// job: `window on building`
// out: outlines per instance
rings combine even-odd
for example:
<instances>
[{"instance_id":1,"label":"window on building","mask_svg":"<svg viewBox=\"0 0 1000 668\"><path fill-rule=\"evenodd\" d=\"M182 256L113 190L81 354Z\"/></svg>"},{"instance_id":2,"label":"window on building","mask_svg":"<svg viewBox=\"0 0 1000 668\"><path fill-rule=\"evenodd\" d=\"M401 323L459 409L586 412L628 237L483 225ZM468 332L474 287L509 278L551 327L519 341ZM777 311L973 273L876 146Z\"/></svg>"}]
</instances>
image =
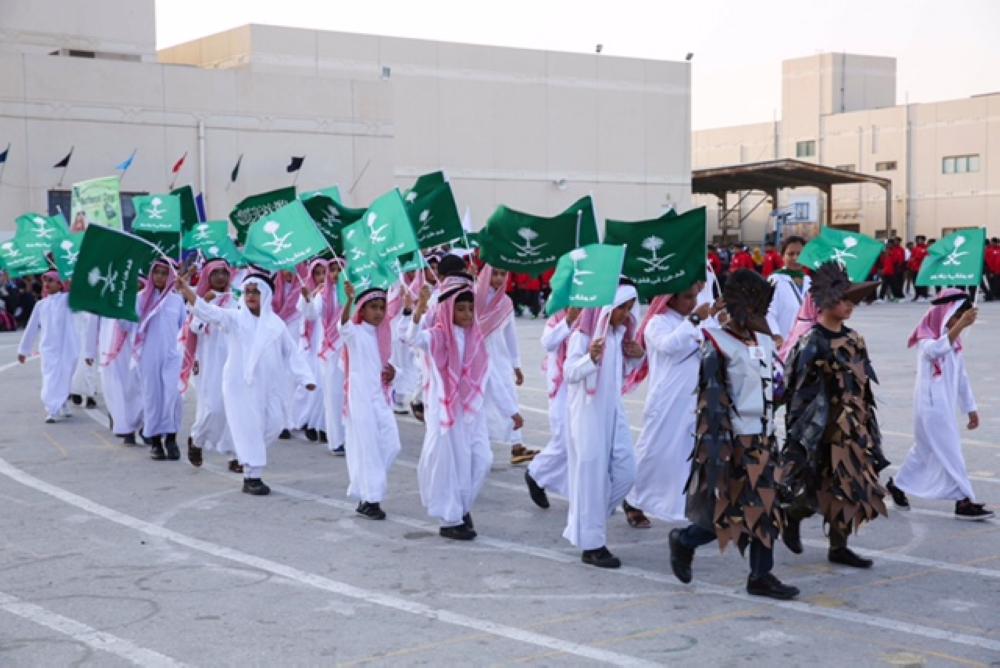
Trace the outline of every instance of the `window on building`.
<instances>
[{"instance_id":1,"label":"window on building","mask_svg":"<svg viewBox=\"0 0 1000 668\"><path fill-rule=\"evenodd\" d=\"M796 143L796 157L798 158L815 156L816 150L816 144L815 140L808 140L806 141L800 141Z\"/></svg>"},{"instance_id":2,"label":"window on building","mask_svg":"<svg viewBox=\"0 0 1000 668\"><path fill-rule=\"evenodd\" d=\"M842 164L836 166L836 169L844 171L848 171L853 172L855 171L855 164Z\"/></svg>"},{"instance_id":3,"label":"window on building","mask_svg":"<svg viewBox=\"0 0 1000 668\"><path fill-rule=\"evenodd\" d=\"M61 212L70 224L71 212L71 191L62 189L48 191L48 207L49 215L55 215ZM133 196L148 195L149 192L121 192L120 199L124 230L130 230L132 221L135 216L135 210L132 201Z\"/></svg>"},{"instance_id":4,"label":"window on building","mask_svg":"<svg viewBox=\"0 0 1000 668\"><path fill-rule=\"evenodd\" d=\"M977 153L967 155L949 156L942 158L942 174L951 174L973 172L979 172L980 157Z\"/></svg>"},{"instance_id":5,"label":"window on building","mask_svg":"<svg viewBox=\"0 0 1000 668\"><path fill-rule=\"evenodd\" d=\"M875 166L875 171L893 171L897 169L897 161L885 161L883 162L877 162Z\"/></svg>"}]
</instances>

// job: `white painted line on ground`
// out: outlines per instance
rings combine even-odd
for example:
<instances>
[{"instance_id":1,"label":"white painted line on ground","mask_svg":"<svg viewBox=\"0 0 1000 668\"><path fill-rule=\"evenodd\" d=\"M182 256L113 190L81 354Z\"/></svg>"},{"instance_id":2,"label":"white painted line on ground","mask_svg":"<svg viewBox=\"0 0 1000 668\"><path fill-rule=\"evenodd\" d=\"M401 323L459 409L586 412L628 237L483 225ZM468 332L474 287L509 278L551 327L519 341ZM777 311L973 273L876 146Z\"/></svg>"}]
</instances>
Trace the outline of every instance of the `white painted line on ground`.
<instances>
[{"instance_id":1,"label":"white painted line on ground","mask_svg":"<svg viewBox=\"0 0 1000 668\"><path fill-rule=\"evenodd\" d=\"M922 558L901 553L862 548L852 545L851 549L861 555L875 559L898 562L937 570L941 570L989 578L1000 579L1000 570L989 569ZM829 547L828 541L808 540L802 540L803 545L825 549Z\"/></svg>"},{"instance_id":2,"label":"white painted line on ground","mask_svg":"<svg viewBox=\"0 0 1000 668\"><path fill-rule=\"evenodd\" d=\"M0 365L0 373L9 369L20 365L21 362L15 361ZM39 359L37 355L36 356L28 357L26 361L33 361Z\"/></svg>"},{"instance_id":3,"label":"white painted line on ground","mask_svg":"<svg viewBox=\"0 0 1000 668\"><path fill-rule=\"evenodd\" d=\"M712 594L759 605L773 605L806 614L896 631L935 640L944 640L954 643L1000 651L1000 641L973 635L961 634L933 627L839 609L821 607L802 602L784 602L758 597L707 583L698 582L692 587L682 585L671 575L628 566L619 569L605 571L610 574L634 577L690 592ZM506 553L517 553L565 564L579 565L579 558L575 555L546 548L526 545L480 535L476 539L477 543L490 546ZM272 490L299 500L311 501L353 513L354 507L353 503L330 498L283 485L271 485ZM387 517L387 521L413 528L436 532L438 527L431 523L393 513ZM921 559L921 565L936 563L945 570L961 568L958 572L966 573L965 568L950 564ZM232 478L231 474L206 464L205 468L222 477ZM884 555L881 551L868 550L864 552L880 557ZM991 571L991 577L997 577L997 571ZM891 556L898 556L891 553L883 553Z\"/></svg>"},{"instance_id":4,"label":"white painted line on ground","mask_svg":"<svg viewBox=\"0 0 1000 668\"><path fill-rule=\"evenodd\" d=\"M63 634L93 649L113 654L145 668L163 668L180 667L186 665L158 652L138 646L130 641L102 631L29 602L24 601L12 595L0 592L0 610L7 612Z\"/></svg>"},{"instance_id":5,"label":"white painted line on ground","mask_svg":"<svg viewBox=\"0 0 1000 668\"><path fill-rule=\"evenodd\" d=\"M189 536L151 523L102 505L44 481L25 472L0 457L0 473L21 484L53 497L65 503L107 520L153 537L159 538L217 558L231 561L285 578L298 583L345 597L492 635L498 637L618 666L655 666L659 664L634 657L592 647L430 606L372 590L365 589L224 546Z\"/></svg>"}]
</instances>

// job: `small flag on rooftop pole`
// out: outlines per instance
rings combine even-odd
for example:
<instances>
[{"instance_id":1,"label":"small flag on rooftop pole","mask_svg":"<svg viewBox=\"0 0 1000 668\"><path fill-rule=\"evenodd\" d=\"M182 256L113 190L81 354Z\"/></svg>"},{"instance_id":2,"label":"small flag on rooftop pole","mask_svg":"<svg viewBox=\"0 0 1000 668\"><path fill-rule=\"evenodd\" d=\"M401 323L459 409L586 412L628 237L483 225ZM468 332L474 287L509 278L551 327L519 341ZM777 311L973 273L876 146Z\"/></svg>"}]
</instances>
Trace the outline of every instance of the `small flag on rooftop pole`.
<instances>
[{"instance_id":1,"label":"small flag on rooftop pole","mask_svg":"<svg viewBox=\"0 0 1000 668\"><path fill-rule=\"evenodd\" d=\"M177 176L182 168L187 156L187 151L185 151L183 155L178 159L171 169L172 177L169 188L172 190L175 184Z\"/></svg>"},{"instance_id":2,"label":"small flag on rooftop pole","mask_svg":"<svg viewBox=\"0 0 1000 668\"><path fill-rule=\"evenodd\" d=\"M137 152L137 149L134 149L130 156L124 161L115 166L115 170L119 170L122 172L122 176L124 176L125 172L130 168L134 160L134 158Z\"/></svg>"},{"instance_id":3,"label":"small flag on rooftop pole","mask_svg":"<svg viewBox=\"0 0 1000 668\"><path fill-rule=\"evenodd\" d=\"M286 168L286 171L289 173L295 172L299 170L304 162L305 156L292 156L290 162Z\"/></svg>"},{"instance_id":4,"label":"small flag on rooftop pole","mask_svg":"<svg viewBox=\"0 0 1000 668\"><path fill-rule=\"evenodd\" d=\"M240 154L236 163L231 172L230 179L230 184L235 183L238 178L242 160L244 154Z\"/></svg>"},{"instance_id":5,"label":"small flag on rooftop pole","mask_svg":"<svg viewBox=\"0 0 1000 668\"><path fill-rule=\"evenodd\" d=\"M56 163L52 168L60 168L63 170L60 175L57 185L61 186L73 153L75 146L71 146L69 153L61 160Z\"/></svg>"},{"instance_id":6,"label":"small flag on rooftop pole","mask_svg":"<svg viewBox=\"0 0 1000 668\"><path fill-rule=\"evenodd\" d=\"M0 152L0 180L1 182L7 161L11 144L8 142L7 146L1 154Z\"/></svg>"}]
</instances>

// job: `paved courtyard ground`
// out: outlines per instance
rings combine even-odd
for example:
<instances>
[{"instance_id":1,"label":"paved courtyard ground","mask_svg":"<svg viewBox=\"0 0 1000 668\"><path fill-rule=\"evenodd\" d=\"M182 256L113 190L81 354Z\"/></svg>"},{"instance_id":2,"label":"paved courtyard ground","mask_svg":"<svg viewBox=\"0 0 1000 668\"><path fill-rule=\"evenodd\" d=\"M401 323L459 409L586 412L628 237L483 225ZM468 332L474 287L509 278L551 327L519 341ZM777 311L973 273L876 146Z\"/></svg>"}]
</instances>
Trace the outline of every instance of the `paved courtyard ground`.
<instances>
[{"instance_id":1,"label":"paved courtyard ground","mask_svg":"<svg viewBox=\"0 0 1000 668\"><path fill-rule=\"evenodd\" d=\"M103 412L78 410L66 423L43 425L38 362L15 364L16 335L0 335L0 504L0 665L6 666L441 665L788 665L1000 665L1000 522L956 522L949 503L914 500L910 513L895 512L863 530L851 543L876 561L873 569L861 572L828 564L819 521L803 526L807 551L799 557L778 546L775 572L803 590L799 601L783 603L751 597L744 592L746 566L737 552L705 547L696 556L694 584L684 587L670 573L665 542L670 525L658 522L648 531L629 529L620 513L612 519L608 545L626 564L619 572L581 565L578 552L561 538L566 504L557 498L546 512L531 504L523 484L523 467L512 467L501 447L474 514L479 538L468 545L442 540L420 504L415 471L424 429L410 417L400 419L403 450L392 474L387 522L373 522L356 515L348 498L345 461L301 438L272 446L266 480L274 489L267 499L241 495L239 477L224 471L225 459L211 456L201 470L181 462L152 462L145 447L126 448L110 435ZM921 306L885 304L859 308L852 322L867 338L881 382L877 391L888 456L899 465L910 445L915 359L905 340L923 311ZM967 360L983 420L978 432L964 432L966 457L979 500L1000 507L1000 307L988 303L966 339ZM520 395L529 444L540 447L547 441L547 413L538 342L542 320L518 320L527 382ZM626 401L637 434L644 397L642 390ZM188 398L183 439L195 412Z\"/></svg>"}]
</instances>

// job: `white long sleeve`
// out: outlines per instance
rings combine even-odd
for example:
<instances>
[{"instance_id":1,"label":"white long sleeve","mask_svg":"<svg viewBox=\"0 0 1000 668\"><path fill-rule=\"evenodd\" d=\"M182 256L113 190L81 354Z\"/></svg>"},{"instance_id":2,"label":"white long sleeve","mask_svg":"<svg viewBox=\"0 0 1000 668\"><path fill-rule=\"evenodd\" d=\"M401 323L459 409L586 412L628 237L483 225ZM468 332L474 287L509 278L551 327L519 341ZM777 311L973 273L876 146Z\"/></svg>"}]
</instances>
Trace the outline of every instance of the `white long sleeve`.
<instances>
[{"instance_id":1,"label":"white long sleeve","mask_svg":"<svg viewBox=\"0 0 1000 668\"><path fill-rule=\"evenodd\" d=\"M42 301L39 301L35 306L32 312L21 339L18 349L18 355L29 356L33 353L38 338L41 332L41 311L43 310Z\"/></svg>"},{"instance_id":2,"label":"white long sleeve","mask_svg":"<svg viewBox=\"0 0 1000 668\"><path fill-rule=\"evenodd\" d=\"M572 331L565 318L553 327L546 327L543 331L540 341L542 346L547 353L555 352L570 335Z\"/></svg>"},{"instance_id":3,"label":"white long sleeve","mask_svg":"<svg viewBox=\"0 0 1000 668\"><path fill-rule=\"evenodd\" d=\"M962 411L967 414L977 410L977 406L975 398L967 372L964 360L964 356L959 353L955 355L958 378L959 405Z\"/></svg>"},{"instance_id":4,"label":"white long sleeve","mask_svg":"<svg viewBox=\"0 0 1000 668\"><path fill-rule=\"evenodd\" d=\"M668 328L669 323L662 317L652 318L647 327L644 335L647 351L654 351L664 353L669 356L685 356L698 349L703 340L702 330L693 324L686 318L678 325L672 329Z\"/></svg>"},{"instance_id":5,"label":"white long sleeve","mask_svg":"<svg viewBox=\"0 0 1000 668\"><path fill-rule=\"evenodd\" d=\"M589 349L591 341L590 337L580 332L576 332L570 337L564 371L566 380L571 383L578 383L597 373L599 365L594 363L590 355Z\"/></svg>"},{"instance_id":6,"label":"white long sleeve","mask_svg":"<svg viewBox=\"0 0 1000 668\"><path fill-rule=\"evenodd\" d=\"M509 317L504 327L502 333L505 345L507 349L514 368L517 369L521 367L521 361L514 317Z\"/></svg>"}]
</instances>

